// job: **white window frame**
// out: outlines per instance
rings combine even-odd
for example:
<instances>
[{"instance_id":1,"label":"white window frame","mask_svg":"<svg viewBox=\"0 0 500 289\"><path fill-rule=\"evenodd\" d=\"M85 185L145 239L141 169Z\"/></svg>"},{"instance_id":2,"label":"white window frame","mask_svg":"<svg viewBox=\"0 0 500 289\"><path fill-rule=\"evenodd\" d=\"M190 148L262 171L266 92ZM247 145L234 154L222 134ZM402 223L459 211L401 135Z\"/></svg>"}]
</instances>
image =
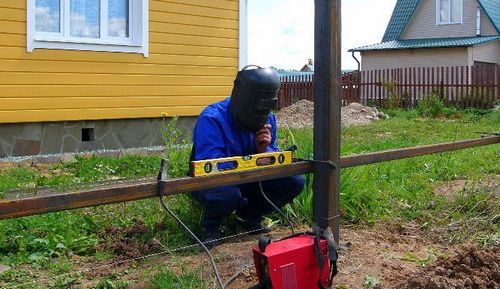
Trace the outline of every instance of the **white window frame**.
<instances>
[{"instance_id":1,"label":"white window frame","mask_svg":"<svg viewBox=\"0 0 500 289\"><path fill-rule=\"evenodd\" d=\"M463 24L463 0L459 0L460 2L460 17L459 21L452 22L451 19L451 4L452 0L449 0L449 4L447 8L448 12L450 16L450 21L446 22L444 22L440 20L441 2L443 0L436 0L436 24L437 26L441 25L458 24Z\"/></svg>"},{"instance_id":2,"label":"white window frame","mask_svg":"<svg viewBox=\"0 0 500 289\"><path fill-rule=\"evenodd\" d=\"M239 0L239 57L239 68L241 69L248 64L248 7L248 0Z\"/></svg>"},{"instance_id":3,"label":"white window frame","mask_svg":"<svg viewBox=\"0 0 500 289\"><path fill-rule=\"evenodd\" d=\"M128 25L129 37L125 38L107 36L108 30L107 22L108 12L107 8L108 1L100 1L101 5L100 38L87 38L70 36L69 0L60 0L60 32L36 32L35 27L36 17L35 13L36 9L36 0L27 0L27 51L32 53L34 49L41 48L52 49L101 51L114 52L142 53L144 57L148 57L149 51L148 26L149 4L149 0L130 0L129 9L129 21Z\"/></svg>"}]
</instances>

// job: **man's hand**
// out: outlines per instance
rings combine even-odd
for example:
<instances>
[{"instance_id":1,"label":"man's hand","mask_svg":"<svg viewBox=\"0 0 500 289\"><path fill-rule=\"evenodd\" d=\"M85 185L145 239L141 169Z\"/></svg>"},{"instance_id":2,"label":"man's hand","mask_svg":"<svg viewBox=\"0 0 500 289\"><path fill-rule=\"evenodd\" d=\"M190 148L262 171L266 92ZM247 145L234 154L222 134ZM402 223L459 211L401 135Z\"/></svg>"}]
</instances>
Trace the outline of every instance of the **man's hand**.
<instances>
[{"instance_id":1,"label":"man's hand","mask_svg":"<svg viewBox=\"0 0 500 289\"><path fill-rule=\"evenodd\" d=\"M270 133L271 125L269 124L265 124L260 130L256 132L255 137L255 144L257 153L262 153L266 152L266 150L272 139L271 132Z\"/></svg>"}]
</instances>

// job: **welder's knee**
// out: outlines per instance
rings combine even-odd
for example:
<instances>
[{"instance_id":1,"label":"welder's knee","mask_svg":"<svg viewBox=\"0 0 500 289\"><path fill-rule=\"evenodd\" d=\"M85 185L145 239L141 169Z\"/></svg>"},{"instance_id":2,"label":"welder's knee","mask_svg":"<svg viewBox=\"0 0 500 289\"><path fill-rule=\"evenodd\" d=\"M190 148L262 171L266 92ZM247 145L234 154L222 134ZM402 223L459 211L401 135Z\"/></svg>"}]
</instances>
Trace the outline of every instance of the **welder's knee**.
<instances>
[{"instance_id":1,"label":"welder's knee","mask_svg":"<svg viewBox=\"0 0 500 289\"><path fill-rule=\"evenodd\" d=\"M243 198L239 192L225 192L223 193L216 193L206 194L204 197L204 204L206 208L210 208L212 210L216 210L220 212L224 212L228 215L235 210L239 208L243 207L247 204L247 200Z\"/></svg>"},{"instance_id":2,"label":"welder's knee","mask_svg":"<svg viewBox=\"0 0 500 289\"><path fill-rule=\"evenodd\" d=\"M303 175L298 175L294 176L290 176L288 181L290 182L291 187L290 192L293 197L296 197L302 190L305 184L305 179Z\"/></svg>"}]
</instances>

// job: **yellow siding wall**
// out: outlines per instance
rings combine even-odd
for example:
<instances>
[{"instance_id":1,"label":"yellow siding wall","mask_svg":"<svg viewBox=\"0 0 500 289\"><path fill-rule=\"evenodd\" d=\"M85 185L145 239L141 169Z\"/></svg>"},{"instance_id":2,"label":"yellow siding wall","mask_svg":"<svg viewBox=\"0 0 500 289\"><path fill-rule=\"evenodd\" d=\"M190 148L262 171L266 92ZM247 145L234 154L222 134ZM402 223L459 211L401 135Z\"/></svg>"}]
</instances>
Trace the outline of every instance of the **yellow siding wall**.
<instances>
[{"instance_id":1,"label":"yellow siding wall","mask_svg":"<svg viewBox=\"0 0 500 289\"><path fill-rule=\"evenodd\" d=\"M0 0L0 123L135 118L160 117L163 111L171 115L188 116L197 115L205 106L230 94L233 80L238 68L238 0L149 0L149 57L144 59L143 54L39 49L35 49L33 53L26 53L26 0Z\"/></svg>"}]
</instances>

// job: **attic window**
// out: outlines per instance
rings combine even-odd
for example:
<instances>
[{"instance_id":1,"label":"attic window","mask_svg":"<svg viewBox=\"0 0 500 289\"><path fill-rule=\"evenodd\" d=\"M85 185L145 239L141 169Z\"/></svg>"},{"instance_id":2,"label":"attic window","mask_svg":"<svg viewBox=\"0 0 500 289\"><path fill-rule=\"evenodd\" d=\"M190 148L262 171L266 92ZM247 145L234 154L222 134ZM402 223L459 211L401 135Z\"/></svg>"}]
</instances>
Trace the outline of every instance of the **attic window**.
<instances>
[{"instance_id":1,"label":"attic window","mask_svg":"<svg viewBox=\"0 0 500 289\"><path fill-rule=\"evenodd\" d=\"M463 6L463 0L436 0L436 17L437 25L454 24L462 24Z\"/></svg>"},{"instance_id":2,"label":"attic window","mask_svg":"<svg viewBox=\"0 0 500 289\"><path fill-rule=\"evenodd\" d=\"M31 52L37 48L83 50L142 53L147 57L148 47L148 0L27 0L27 51Z\"/></svg>"}]
</instances>

